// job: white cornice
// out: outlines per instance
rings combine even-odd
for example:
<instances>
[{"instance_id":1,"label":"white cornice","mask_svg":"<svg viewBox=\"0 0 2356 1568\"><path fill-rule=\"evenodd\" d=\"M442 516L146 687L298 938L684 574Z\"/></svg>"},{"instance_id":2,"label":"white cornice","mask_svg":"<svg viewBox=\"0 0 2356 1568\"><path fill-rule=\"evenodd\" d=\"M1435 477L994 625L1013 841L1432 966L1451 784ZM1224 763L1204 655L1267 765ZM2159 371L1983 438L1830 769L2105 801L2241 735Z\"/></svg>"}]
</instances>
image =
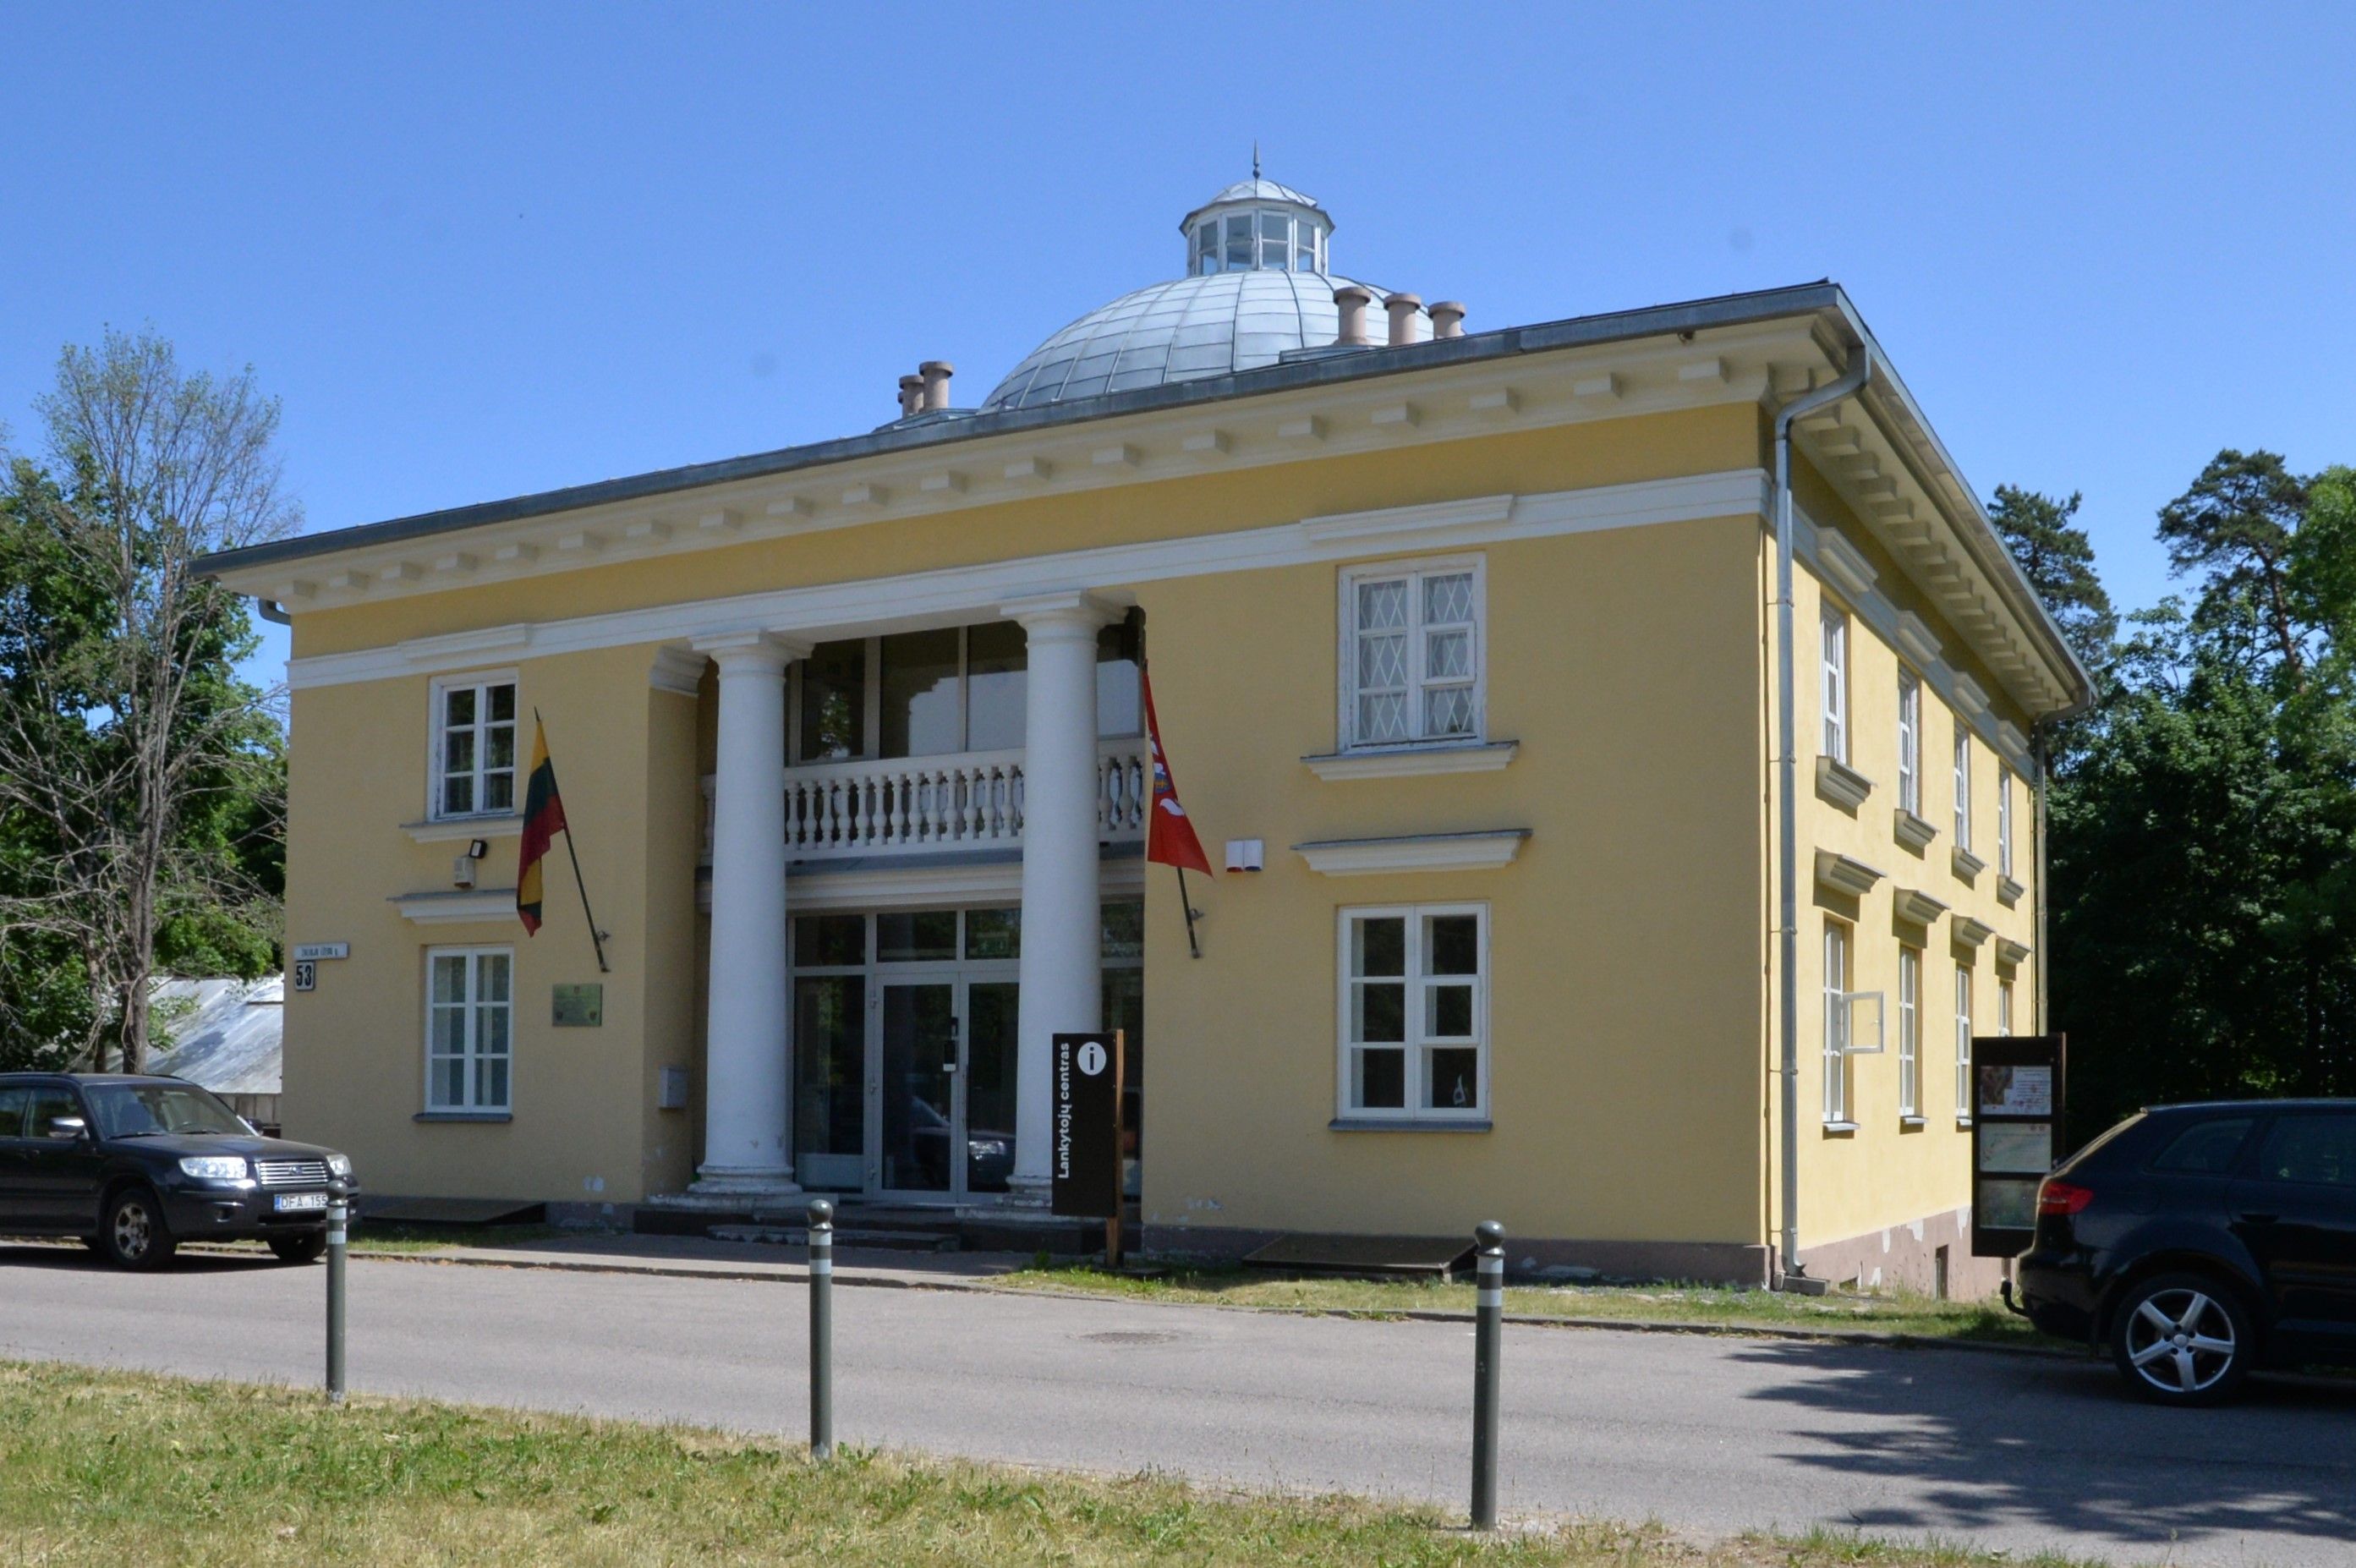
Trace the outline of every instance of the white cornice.
<instances>
[{"instance_id":1,"label":"white cornice","mask_svg":"<svg viewBox=\"0 0 2356 1568\"><path fill-rule=\"evenodd\" d=\"M1815 853L1815 879L1819 885L1843 894L1860 897L1870 892L1885 875L1881 871L1852 857L1819 847Z\"/></svg>"},{"instance_id":2,"label":"white cornice","mask_svg":"<svg viewBox=\"0 0 2356 1568\"><path fill-rule=\"evenodd\" d=\"M1922 890L1901 887L1895 891L1893 897L1893 911L1900 919L1927 928L1948 911L1950 906Z\"/></svg>"},{"instance_id":3,"label":"white cornice","mask_svg":"<svg viewBox=\"0 0 2356 1568\"><path fill-rule=\"evenodd\" d=\"M1329 875L1352 875L1399 872L1427 872L1499 869L1513 862L1530 835L1529 829L1494 831L1304 843L1292 846L1313 872Z\"/></svg>"},{"instance_id":4,"label":"white cornice","mask_svg":"<svg viewBox=\"0 0 2356 1568\"><path fill-rule=\"evenodd\" d=\"M456 924L512 923L516 918L516 888L452 892L423 892L399 896L388 900L411 922L422 924Z\"/></svg>"},{"instance_id":5,"label":"white cornice","mask_svg":"<svg viewBox=\"0 0 2356 1568\"><path fill-rule=\"evenodd\" d=\"M641 608L525 626L523 640L534 658L639 644L685 643L755 628L808 642L839 632L909 629L995 614L1003 606L1037 596L1224 573L1347 560L1366 553L1361 535L1318 541L1299 521L1270 527L1084 550L887 577ZM1377 526L1381 550L1444 550L1526 539L1720 518L1765 519L1768 480L1760 469L1742 469L1676 478L1515 497L1500 518L1492 508L1471 521L1417 507L1401 508L1397 526ZM289 666L290 685L305 688L468 667L477 650L427 639L389 649L365 650L294 660Z\"/></svg>"},{"instance_id":6,"label":"white cornice","mask_svg":"<svg viewBox=\"0 0 2356 1568\"><path fill-rule=\"evenodd\" d=\"M299 615L449 587L418 568L460 548L477 559L467 586L1002 502L1048 493L1082 491L1359 452L1419 446L1513 429L1533 429L1761 400L1777 365L1826 356L1812 318L1795 317L1704 333L1728 371L1725 381L1680 379L1677 371L1695 352L1671 336L1538 352L1505 360L1437 364L1403 374L988 436L955 446L876 454L778 474L396 541L225 573L222 580L237 592L275 596ZM1602 374L1617 391L1602 401L1577 390ZM945 470L958 475L963 486L939 482ZM728 525L704 526L704 520L725 514Z\"/></svg>"}]
</instances>

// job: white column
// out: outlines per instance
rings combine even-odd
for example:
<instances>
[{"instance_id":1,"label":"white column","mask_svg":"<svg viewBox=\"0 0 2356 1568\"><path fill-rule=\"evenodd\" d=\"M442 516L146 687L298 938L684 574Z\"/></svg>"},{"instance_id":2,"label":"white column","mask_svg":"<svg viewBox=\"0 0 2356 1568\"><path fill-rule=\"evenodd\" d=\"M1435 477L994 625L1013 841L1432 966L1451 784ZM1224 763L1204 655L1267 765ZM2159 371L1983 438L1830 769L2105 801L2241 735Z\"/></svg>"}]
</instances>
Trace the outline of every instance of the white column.
<instances>
[{"instance_id":1,"label":"white column","mask_svg":"<svg viewBox=\"0 0 2356 1568\"><path fill-rule=\"evenodd\" d=\"M802 650L764 632L746 632L706 639L695 644L718 663L719 682L705 1091L705 1150L694 1192L712 1195L779 1196L796 1193L790 1138L784 788L786 665Z\"/></svg>"},{"instance_id":2,"label":"white column","mask_svg":"<svg viewBox=\"0 0 2356 1568\"><path fill-rule=\"evenodd\" d=\"M1038 596L1001 607L1028 634L1015 1166L1011 1184L1017 1200L1044 1203L1050 1173L1051 1037L1055 1033L1096 1030L1102 1025L1096 708L1096 633L1114 617L1107 607L1083 593Z\"/></svg>"}]
</instances>

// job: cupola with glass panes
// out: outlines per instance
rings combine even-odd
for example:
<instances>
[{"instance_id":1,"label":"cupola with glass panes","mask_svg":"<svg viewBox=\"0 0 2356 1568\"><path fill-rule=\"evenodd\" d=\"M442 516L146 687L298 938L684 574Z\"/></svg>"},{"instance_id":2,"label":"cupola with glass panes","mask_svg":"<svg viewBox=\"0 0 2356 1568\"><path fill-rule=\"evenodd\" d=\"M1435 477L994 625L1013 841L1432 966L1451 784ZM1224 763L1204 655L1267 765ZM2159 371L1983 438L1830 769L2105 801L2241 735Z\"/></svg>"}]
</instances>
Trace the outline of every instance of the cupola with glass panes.
<instances>
[{"instance_id":1,"label":"cupola with glass panes","mask_svg":"<svg viewBox=\"0 0 2356 1568\"><path fill-rule=\"evenodd\" d=\"M1199 276L1228 272L1277 271L1324 274L1328 271L1327 247L1333 221L1311 198L1272 181L1257 178L1233 185L1181 221L1187 238L1190 273Z\"/></svg>"}]
</instances>

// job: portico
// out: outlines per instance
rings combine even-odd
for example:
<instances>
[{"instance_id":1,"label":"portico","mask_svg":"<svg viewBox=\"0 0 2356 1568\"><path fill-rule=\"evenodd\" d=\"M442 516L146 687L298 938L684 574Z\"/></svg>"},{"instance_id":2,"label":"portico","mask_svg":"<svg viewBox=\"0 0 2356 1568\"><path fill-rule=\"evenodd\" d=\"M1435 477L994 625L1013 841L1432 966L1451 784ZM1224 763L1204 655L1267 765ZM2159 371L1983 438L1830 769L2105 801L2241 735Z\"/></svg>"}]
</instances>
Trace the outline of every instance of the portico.
<instances>
[{"instance_id":1,"label":"portico","mask_svg":"<svg viewBox=\"0 0 2356 1568\"><path fill-rule=\"evenodd\" d=\"M1044 1206L1052 1035L1102 1025L1104 899L1108 856L1141 839L1147 777L1134 693L1140 627L1108 598L1075 590L1013 600L969 625L849 636L745 628L694 640L716 668L714 760L707 786L710 934L703 1155L683 1200L699 1207L756 1207L795 1197L807 1182L830 1188ZM932 954L941 969L890 969L854 988L864 1026L845 1025L843 987L822 1001L796 1000L796 956L886 961L887 944L842 924L882 910L935 910L966 927L966 909L1009 924L1019 936L993 956L958 936L947 950L912 946L898 958ZM841 1108L813 1113L798 1101L840 1090L848 1080L864 1086L859 1158L844 1149ZM788 940L799 887L813 891L810 918L832 921L829 941ZM979 1181L958 1170L969 1148L1012 1142L1004 1165ZM824 1151L797 1150L796 1123L835 1130ZM918 1122L944 1151L918 1164L908 1151ZM855 1069L815 1054L850 1052L854 1035L873 1061ZM977 1100L976 1078L1012 1077L1011 1092ZM839 962L815 965L838 981L848 977Z\"/></svg>"}]
</instances>

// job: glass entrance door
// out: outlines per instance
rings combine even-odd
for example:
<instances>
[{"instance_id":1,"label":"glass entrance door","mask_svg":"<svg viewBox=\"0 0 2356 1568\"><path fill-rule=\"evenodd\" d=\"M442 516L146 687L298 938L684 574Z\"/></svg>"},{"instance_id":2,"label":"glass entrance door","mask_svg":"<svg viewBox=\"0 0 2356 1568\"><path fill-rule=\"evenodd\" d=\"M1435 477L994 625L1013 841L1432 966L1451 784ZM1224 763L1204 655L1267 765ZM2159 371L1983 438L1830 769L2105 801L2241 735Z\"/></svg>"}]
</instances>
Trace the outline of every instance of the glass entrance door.
<instances>
[{"instance_id":1,"label":"glass entrance door","mask_svg":"<svg viewBox=\"0 0 2356 1568\"><path fill-rule=\"evenodd\" d=\"M960 1064L958 984L953 977L897 980L882 985L875 1063L878 1094L876 1189L885 1195L941 1198L953 1197L962 1173L961 1162L951 1158L963 1142L954 1134L958 1117L958 1070Z\"/></svg>"},{"instance_id":2,"label":"glass entrance door","mask_svg":"<svg viewBox=\"0 0 2356 1568\"><path fill-rule=\"evenodd\" d=\"M1016 1088L1018 985L1012 979L971 979L947 973L895 977L881 984L874 1053L877 1149L873 1189L879 1196L937 1201L1007 1192L1013 1166Z\"/></svg>"}]
</instances>

